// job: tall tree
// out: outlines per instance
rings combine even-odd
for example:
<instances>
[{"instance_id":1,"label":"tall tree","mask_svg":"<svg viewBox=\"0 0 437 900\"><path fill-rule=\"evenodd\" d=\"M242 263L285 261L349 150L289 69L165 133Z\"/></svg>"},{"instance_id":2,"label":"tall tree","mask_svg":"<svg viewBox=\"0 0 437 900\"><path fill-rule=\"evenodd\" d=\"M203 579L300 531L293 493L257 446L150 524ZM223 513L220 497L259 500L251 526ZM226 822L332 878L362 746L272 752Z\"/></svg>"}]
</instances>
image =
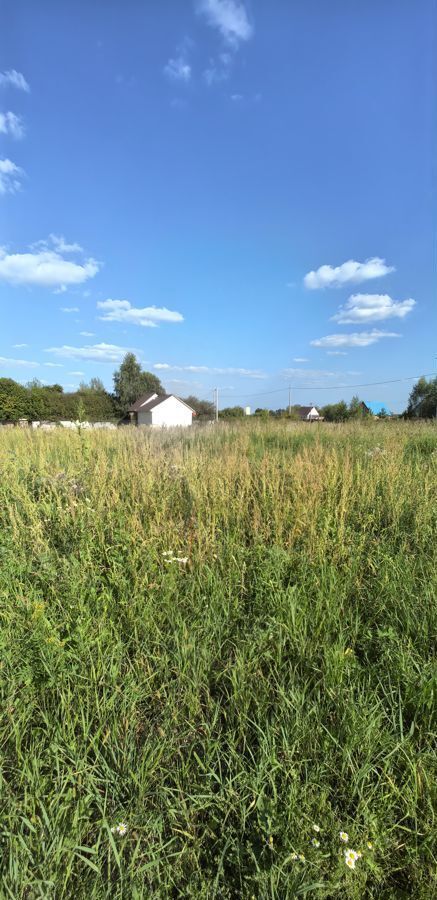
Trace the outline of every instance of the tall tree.
<instances>
[{"instance_id":1,"label":"tall tree","mask_svg":"<svg viewBox=\"0 0 437 900\"><path fill-rule=\"evenodd\" d=\"M158 394L164 393L164 390L158 377L152 373L142 370L139 362L133 353L127 353L124 358L119 369L115 371L113 376L115 396L120 413L124 415L132 404L143 394L152 391Z\"/></svg>"},{"instance_id":2,"label":"tall tree","mask_svg":"<svg viewBox=\"0 0 437 900\"><path fill-rule=\"evenodd\" d=\"M422 376L413 387L409 397L409 401L406 414L410 417L430 418L437 417L437 377L428 381Z\"/></svg>"}]
</instances>

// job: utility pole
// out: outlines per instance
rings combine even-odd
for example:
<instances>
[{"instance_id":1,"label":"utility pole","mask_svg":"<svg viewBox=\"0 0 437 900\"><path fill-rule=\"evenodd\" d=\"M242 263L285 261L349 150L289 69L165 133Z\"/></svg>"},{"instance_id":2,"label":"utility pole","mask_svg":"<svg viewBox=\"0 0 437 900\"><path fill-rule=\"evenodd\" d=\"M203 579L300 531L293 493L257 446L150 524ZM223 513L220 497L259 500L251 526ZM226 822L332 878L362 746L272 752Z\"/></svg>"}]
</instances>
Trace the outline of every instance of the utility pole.
<instances>
[{"instance_id":1,"label":"utility pole","mask_svg":"<svg viewBox=\"0 0 437 900\"><path fill-rule=\"evenodd\" d=\"M219 390L216 386L216 388L214 388L214 393L215 413L215 421L218 422L218 396Z\"/></svg>"},{"instance_id":2,"label":"utility pole","mask_svg":"<svg viewBox=\"0 0 437 900\"><path fill-rule=\"evenodd\" d=\"M289 385L288 390L288 414L290 418L291 416L291 385Z\"/></svg>"}]
</instances>

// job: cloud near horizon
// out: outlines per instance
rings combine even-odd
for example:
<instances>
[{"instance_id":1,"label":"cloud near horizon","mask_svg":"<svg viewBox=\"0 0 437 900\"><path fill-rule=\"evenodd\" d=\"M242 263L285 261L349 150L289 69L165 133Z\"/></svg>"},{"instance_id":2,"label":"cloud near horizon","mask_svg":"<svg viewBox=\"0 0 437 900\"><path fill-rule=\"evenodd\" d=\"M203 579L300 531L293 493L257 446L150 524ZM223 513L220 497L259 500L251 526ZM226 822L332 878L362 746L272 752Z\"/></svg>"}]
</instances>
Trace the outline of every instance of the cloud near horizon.
<instances>
[{"instance_id":1,"label":"cloud near horizon","mask_svg":"<svg viewBox=\"0 0 437 900\"><path fill-rule=\"evenodd\" d=\"M312 346L327 348L329 349L341 347L364 347L369 346L378 342L384 338L397 338L402 336L398 333L386 332L374 329L370 332L358 332L346 334L334 334L310 341Z\"/></svg>"},{"instance_id":2,"label":"cloud near horizon","mask_svg":"<svg viewBox=\"0 0 437 900\"><path fill-rule=\"evenodd\" d=\"M306 288L311 290L322 289L328 287L340 287L346 284L363 282L369 280L380 277L395 271L395 267L386 265L385 259L378 257L372 257L361 263L354 260L349 260L339 266L335 267L328 265L323 265L316 270L311 271L304 276L304 284Z\"/></svg>"},{"instance_id":3,"label":"cloud near horizon","mask_svg":"<svg viewBox=\"0 0 437 900\"><path fill-rule=\"evenodd\" d=\"M251 370L243 368L236 368L232 367L226 368L190 365L180 366L182 365L173 365L166 363L155 363L152 368L158 371L182 371L200 374L229 375L239 375L252 378L260 379L267 378L266 374L258 370Z\"/></svg>"},{"instance_id":4,"label":"cloud near horizon","mask_svg":"<svg viewBox=\"0 0 437 900\"><path fill-rule=\"evenodd\" d=\"M394 301L388 294L355 294L350 296L346 303L339 307L339 312L335 315L331 317L331 320L343 324L351 324L356 323L365 324L368 322L382 321L391 318L400 318L402 319L410 313L416 304L415 300L410 298L400 302Z\"/></svg>"},{"instance_id":5,"label":"cloud near horizon","mask_svg":"<svg viewBox=\"0 0 437 900\"><path fill-rule=\"evenodd\" d=\"M6 365L6 366L29 367L34 368L39 366L40 364L37 362L20 359L9 358L0 356L0 366Z\"/></svg>"},{"instance_id":6,"label":"cloud near horizon","mask_svg":"<svg viewBox=\"0 0 437 900\"><path fill-rule=\"evenodd\" d=\"M144 327L157 327L162 323L173 323L185 321L182 314L176 311L169 310L165 307L160 308L155 306L140 308L133 307L129 301L123 300L107 299L106 301L97 301L97 307L104 311L104 315L98 317L103 321L119 322L137 325Z\"/></svg>"},{"instance_id":7,"label":"cloud near horizon","mask_svg":"<svg viewBox=\"0 0 437 900\"><path fill-rule=\"evenodd\" d=\"M78 359L86 361L109 363L120 363L128 352L136 352L131 349L109 344L103 342L98 344L90 345L83 347L76 347L65 345L58 347L47 348L44 352L51 353L61 358Z\"/></svg>"}]
</instances>

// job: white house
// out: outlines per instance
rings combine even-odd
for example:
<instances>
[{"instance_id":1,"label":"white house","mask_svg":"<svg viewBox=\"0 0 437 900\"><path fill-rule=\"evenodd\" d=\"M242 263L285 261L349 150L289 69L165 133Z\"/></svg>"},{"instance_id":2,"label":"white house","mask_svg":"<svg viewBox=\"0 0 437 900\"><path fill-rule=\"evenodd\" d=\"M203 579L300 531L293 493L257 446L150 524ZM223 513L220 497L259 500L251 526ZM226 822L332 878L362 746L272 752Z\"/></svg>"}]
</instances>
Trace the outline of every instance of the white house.
<instances>
[{"instance_id":1,"label":"white house","mask_svg":"<svg viewBox=\"0 0 437 900\"><path fill-rule=\"evenodd\" d=\"M299 416L301 420L306 421L316 421L322 419L317 409L313 406L300 406L297 410Z\"/></svg>"},{"instance_id":2,"label":"white house","mask_svg":"<svg viewBox=\"0 0 437 900\"><path fill-rule=\"evenodd\" d=\"M194 410L190 407L182 400L174 395L159 395L156 393L151 392L142 396L130 407L129 411L130 421L138 425L145 425L155 427L160 427L191 426Z\"/></svg>"}]
</instances>

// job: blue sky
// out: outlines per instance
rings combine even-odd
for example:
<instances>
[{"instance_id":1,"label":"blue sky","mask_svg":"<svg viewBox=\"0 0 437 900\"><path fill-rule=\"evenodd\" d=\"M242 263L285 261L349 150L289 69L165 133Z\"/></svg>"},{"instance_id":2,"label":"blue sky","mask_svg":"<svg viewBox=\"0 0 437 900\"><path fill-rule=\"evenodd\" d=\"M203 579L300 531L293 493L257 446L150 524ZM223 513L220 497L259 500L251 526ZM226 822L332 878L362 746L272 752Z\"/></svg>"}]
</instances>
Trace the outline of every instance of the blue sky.
<instances>
[{"instance_id":1,"label":"blue sky","mask_svg":"<svg viewBox=\"0 0 437 900\"><path fill-rule=\"evenodd\" d=\"M225 0L94 0L90 2L3 0L0 46L0 374L24 382L34 377L72 389L95 374L111 389L113 369L131 348L171 392L209 397L217 384L223 405L285 406L291 382L293 402L322 404L358 394L368 400L382 400L395 411L405 408L411 381L354 390L337 386L394 380L436 370L436 319L432 216L433 0L399 0L273 2Z\"/></svg>"}]
</instances>

